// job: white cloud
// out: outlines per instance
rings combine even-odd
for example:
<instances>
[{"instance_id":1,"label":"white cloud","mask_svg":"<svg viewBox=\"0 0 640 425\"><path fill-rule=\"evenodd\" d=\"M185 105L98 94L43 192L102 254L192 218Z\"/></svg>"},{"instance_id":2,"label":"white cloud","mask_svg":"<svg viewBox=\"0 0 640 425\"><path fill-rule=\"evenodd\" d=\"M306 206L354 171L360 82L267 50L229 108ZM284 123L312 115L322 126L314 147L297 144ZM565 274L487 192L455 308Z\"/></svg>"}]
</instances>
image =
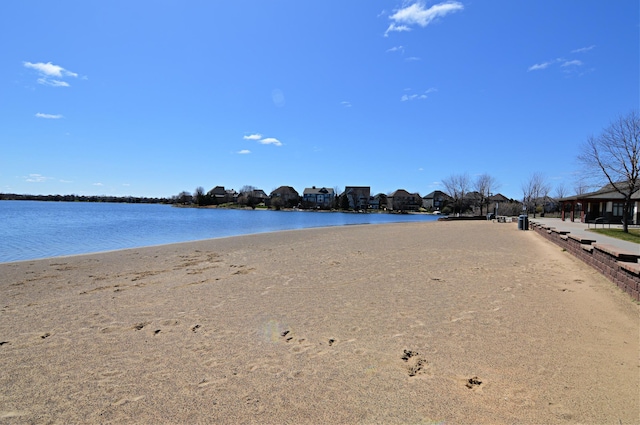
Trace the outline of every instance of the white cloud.
<instances>
[{"instance_id":1,"label":"white cloud","mask_svg":"<svg viewBox=\"0 0 640 425\"><path fill-rule=\"evenodd\" d=\"M247 135L242 138L245 140L260 140L262 137L262 135L257 133L255 134Z\"/></svg>"},{"instance_id":2,"label":"white cloud","mask_svg":"<svg viewBox=\"0 0 640 425\"><path fill-rule=\"evenodd\" d=\"M40 113L36 113L35 116L39 118L48 119L58 119L63 118L63 115L59 114L50 114Z\"/></svg>"},{"instance_id":3,"label":"white cloud","mask_svg":"<svg viewBox=\"0 0 640 425\"><path fill-rule=\"evenodd\" d=\"M411 57L405 58L405 61L411 62L415 61L419 61L422 60L418 57L412 56L414 57Z\"/></svg>"},{"instance_id":4,"label":"white cloud","mask_svg":"<svg viewBox=\"0 0 640 425\"><path fill-rule=\"evenodd\" d=\"M405 101L418 100L423 100L427 98L427 96L423 94L422 95L416 94L413 94L409 95L404 95L401 97L401 101Z\"/></svg>"},{"instance_id":5,"label":"white cloud","mask_svg":"<svg viewBox=\"0 0 640 425\"><path fill-rule=\"evenodd\" d=\"M267 145L282 146L282 144L278 139L274 138L266 138L259 140L259 143Z\"/></svg>"},{"instance_id":6,"label":"white cloud","mask_svg":"<svg viewBox=\"0 0 640 425\"><path fill-rule=\"evenodd\" d=\"M37 79L38 84L51 86L54 87L69 87L70 85L66 82L65 81L46 78L41 78Z\"/></svg>"},{"instance_id":7,"label":"white cloud","mask_svg":"<svg viewBox=\"0 0 640 425\"><path fill-rule=\"evenodd\" d=\"M412 30L408 27L409 26L403 25L398 26L392 23L389 26L385 32L384 36L387 37L389 32L408 32Z\"/></svg>"},{"instance_id":8,"label":"white cloud","mask_svg":"<svg viewBox=\"0 0 640 425\"><path fill-rule=\"evenodd\" d=\"M97 182L99 183L93 183L94 186L104 186L103 183Z\"/></svg>"},{"instance_id":9,"label":"white cloud","mask_svg":"<svg viewBox=\"0 0 640 425\"><path fill-rule=\"evenodd\" d=\"M239 151L238 150L237 154L245 155L246 154L250 154L251 152L251 151L247 149L244 149Z\"/></svg>"},{"instance_id":10,"label":"white cloud","mask_svg":"<svg viewBox=\"0 0 640 425\"><path fill-rule=\"evenodd\" d=\"M596 47L594 46L596 45L592 45L590 46L581 48L571 51L571 53L584 53L589 51Z\"/></svg>"},{"instance_id":11,"label":"white cloud","mask_svg":"<svg viewBox=\"0 0 640 425\"><path fill-rule=\"evenodd\" d=\"M433 5L427 9L423 1L420 0L408 6L398 10L392 15L389 18L393 21L385 32L385 37L390 32L395 32L410 31L412 26L417 25L421 27L425 27L437 19L445 16L448 14L465 9L461 2L453 1L448 1Z\"/></svg>"},{"instance_id":12,"label":"white cloud","mask_svg":"<svg viewBox=\"0 0 640 425\"><path fill-rule=\"evenodd\" d=\"M555 62L553 61L549 62L546 62L538 64L535 64L529 67L528 70L529 71L533 71L545 69L549 66Z\"/></svg>"},{"instance_id":13,"label":"white cloud","mask_svg":"<svg viewBox=\"0 0 640 425\"><path fill-rule=\"evenodd\" d=\"M60 66L52 64L51 62L46 63L38 63L24 62L25 67L34 69L38 71L42 74L48 76L62 78L60 77L66 76L77 77L78 74L67 70Z\"/></svg>"},{"instance_id":14,"label":"white cloud","mask_svg":"<svg viewBox=\"0 0 640 425\"><path fill-rule=\"evenodd\" d=\"M348 101L342 101L341 104L343 107L348 108L352 107L352 104Z\"/></svg>"},{"instance_id":15,"label":"white cloud","mask_svg":"<svg viewBox=\"0 0 640 425\"><path fill-rule=\"evenodd\" d=\"M423 100L428 98L427 94L434 92L438 91L437 90L436 88L429 88L423 93L403 94L405 95L401 96L401 101L403 102L415 100ZM405 91L407 90L409 89L405 89Z\"/></svg>"},{"instance_id":16,"label":"white cloud","mask_svg":"<svg viewBox=\"0 0 640 425\"><path fill-rule=\"evenodd\" d=\"M29 174L25 179L26 182L31 182L40 183L52 179L51 177L47 177L43 176L40 174Z\"/></svg>"},{"instance_id":17,"label":"white cloud","mask_svg":"<svg viewBox=\"0 0 640 425\"><path fill-rule=\"evenodd\" d=\"M580 67L584 65L583 61L577 60L568 60L561 57L555 59L540 63L535 64L529 67L527 71L536 71L548 69L552 66L558 66L558 63L560 68L564 68L563 72L567 74L571 74L575 71L576 67ZM582 48L577 50L583 50Z\"/></svg>"},{"instance_id":18,"label":"white cloud","mask_svg":"<svg viewBox=\"0 0 640 425\"><path fill-rule=\"evenodd\" d=\"M584 64L579 60L572 60L570 61L566 61L562 63L561 67L576 66L580 66Z\"/></svg>"},{"instance_id":19,"label":"white cloud","mask_svg":"<svg viewBox=\"0 0 640 425\"><path fill-rule=\"evenodd\" d=\"M256 133L254 134L242 136L244 140L249 140L256 141L261 144L267 145L282 146L282 144L278 139L271 137L263 138L262 134ZM242 152L245 153L250 153L248 152Z\"/></svg>"},{"instance_id":20,"label":"white cloud","mask_svg":"<svg viewBox=\"0 0 640 425\"><path fill-rule=\"evenodd\" d=\"M386 52L394 52L399 51L404 53L404 47L402 46L395 46L391 48L386 50Z\"/></svg>"},{"instance_id":21,"label":"white cloud","mask_svg":"<svg viewBox=\"0 0 640 425\"><path fill-rule=\"evenodd\" d=\"M68 87L69 84L61 79L68 77L77 78L78 74L74 72L67 70L59 65L55 65L50 62L46 63L38 62L40 63L23 62L23 65L27 68L36 70L41 76L37 81L39 84L52 86L55 87Z\"/></svg>"}]
</instances>

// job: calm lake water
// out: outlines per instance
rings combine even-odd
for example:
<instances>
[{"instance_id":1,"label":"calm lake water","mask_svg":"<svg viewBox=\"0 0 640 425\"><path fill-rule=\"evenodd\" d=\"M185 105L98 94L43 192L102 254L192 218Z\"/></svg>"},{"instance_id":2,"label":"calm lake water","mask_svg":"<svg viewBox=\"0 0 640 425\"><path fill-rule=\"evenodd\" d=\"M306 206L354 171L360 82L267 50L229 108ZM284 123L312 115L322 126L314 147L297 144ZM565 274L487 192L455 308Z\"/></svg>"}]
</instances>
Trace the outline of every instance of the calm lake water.
<instances>
[{"instance_id":1,"label":"calm lake water","mask_svg":"<svg viewBox=\"0 0 640 425\"><path fill-rule=\"evenodd\" d=\"M177 208L166 205L68 202L0 201L0 262L7 262L97 252L223 237L295 229L344 225L437 220L436 216L426 215L368 214L277 211Z\"/></svg>"}]
</instances>

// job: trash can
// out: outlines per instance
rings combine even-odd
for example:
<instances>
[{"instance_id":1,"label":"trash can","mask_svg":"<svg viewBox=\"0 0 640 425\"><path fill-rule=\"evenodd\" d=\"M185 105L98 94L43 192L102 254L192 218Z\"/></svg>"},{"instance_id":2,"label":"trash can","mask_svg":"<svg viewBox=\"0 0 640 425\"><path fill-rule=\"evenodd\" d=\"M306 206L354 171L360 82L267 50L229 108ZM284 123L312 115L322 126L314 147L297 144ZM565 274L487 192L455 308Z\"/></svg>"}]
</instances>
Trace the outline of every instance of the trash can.
<instances>
[{"instance_id":1,"label":"trash can","mask_svg":"<svg viewBox=\"0 0 640 425\"><path fill-rule=\"evenodd\" d=\"M526 215L520 215L518 218L518 229L521 230L528 230L528 216Z\"/></svg>"}]
</instances>

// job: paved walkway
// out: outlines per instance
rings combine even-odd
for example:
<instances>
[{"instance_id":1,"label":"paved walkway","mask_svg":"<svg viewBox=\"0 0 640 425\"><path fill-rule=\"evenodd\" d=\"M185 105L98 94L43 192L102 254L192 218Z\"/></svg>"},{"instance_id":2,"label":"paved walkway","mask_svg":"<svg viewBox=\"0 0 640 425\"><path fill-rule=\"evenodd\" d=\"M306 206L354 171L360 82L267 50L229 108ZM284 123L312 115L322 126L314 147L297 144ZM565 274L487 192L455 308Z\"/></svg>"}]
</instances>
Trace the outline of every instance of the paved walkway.
<instances>
[{"instance_id":1,"label":"paved walkway","mask_svg":"<svg viewBox=\"0 0 640 425\"><path fill-rule=\"evenodd\" d=\"M531 221L553 227L559 230L564 230L568 231L572 234L578 236L596 240L596 243L608 244L634 254L640 254L640 244L621 240L596 233L589 230L587 224L579 222L563 221L559 218L533 217L529 215L529 221ZM590 225L593 229L593 224Z\"/></svg>"}]
</instances>

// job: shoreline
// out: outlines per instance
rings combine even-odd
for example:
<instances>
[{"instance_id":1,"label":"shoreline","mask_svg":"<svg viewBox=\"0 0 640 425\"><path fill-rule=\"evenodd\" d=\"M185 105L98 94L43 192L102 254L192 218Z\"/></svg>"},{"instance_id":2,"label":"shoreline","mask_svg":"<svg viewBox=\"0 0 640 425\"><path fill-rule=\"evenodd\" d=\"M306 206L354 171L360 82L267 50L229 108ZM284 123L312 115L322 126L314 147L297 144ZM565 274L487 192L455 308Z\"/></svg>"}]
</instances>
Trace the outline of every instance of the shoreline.
<instances>
[{"instance_id":1,"label":"shoreline","mask_svg":"<svg viewBox=\"0 0 640 425\"><path fill-rule=\"evenodd\" d=\"M232 215L235 222L227 227L222 219L212 223L215 227L202 228L199 232L192 232L178 220L179 225L183 228L176 232L166 229L156 232L154 228L147 228L145 233L128 225L130 233L120 233L115 237L111 237L111 230L99 222L95 223L99 230L93 234L87 235L80 225L77 231L73 231L55 239L50 238L53 231L49 228L43 230L45 242L40 245L34 239L42 235L30 228L30 237L24 238L25 244L11 244L12 240L20 240L20 235L16 232L10 232L11 236L5 236L4 242L0 248L0 264L13 262L109 252L124 249L135 249L175 243L189 242L289 230L298 230L308 228L326 228L356 224L380 224L422 220L429 221L436 219L427 216L405 217L389 215L367 215L353 214L317 216L315 220L311 216L287 217L276 214L260 220L260 214L254 216L247 212L248 216L244 218L245 210L220 209L221 217ZM192 217L194 228L199 222ZM166 226L166 222L156 224Z\"/></svg>"},{"instance_id":2,"label":"shoreline","mask_svg":"<svg viewBox=\"0 0 640 425\"><path fill-rule=\"evenodd\" d=\"M4 422L272 423L515 423L632 423L638 418L638 305L594 271L533 232L520 232L516 226L486 222L391 223L379 226L339 226L255 234L0 265L0 352L5 373L0 376L0 419Z\"/></svg>"},{"instance_id":3,"label":"shoreline","mask_svg":"<svg viewBox=\"0 0 640 425\"><path fill-rule=\"evenodd\" d=\"M0 261L0 265L38 261L51 261L70 258L115 253L122 251L139 250L157 248L167 246L206 242L239 237L260 235L273 233L301 231L315 229L329 229L339 227L368 226L379 226L398 224L402 224L405 222L387 222L385 223L352 223L329 225L307 227L303 228L287 229L270 230L253 233L240 234L184 241L163 243L159 244L130 247L120 248L109 250L55 256L35 258L12 261Z\"/></svg>"}]
</instances>

